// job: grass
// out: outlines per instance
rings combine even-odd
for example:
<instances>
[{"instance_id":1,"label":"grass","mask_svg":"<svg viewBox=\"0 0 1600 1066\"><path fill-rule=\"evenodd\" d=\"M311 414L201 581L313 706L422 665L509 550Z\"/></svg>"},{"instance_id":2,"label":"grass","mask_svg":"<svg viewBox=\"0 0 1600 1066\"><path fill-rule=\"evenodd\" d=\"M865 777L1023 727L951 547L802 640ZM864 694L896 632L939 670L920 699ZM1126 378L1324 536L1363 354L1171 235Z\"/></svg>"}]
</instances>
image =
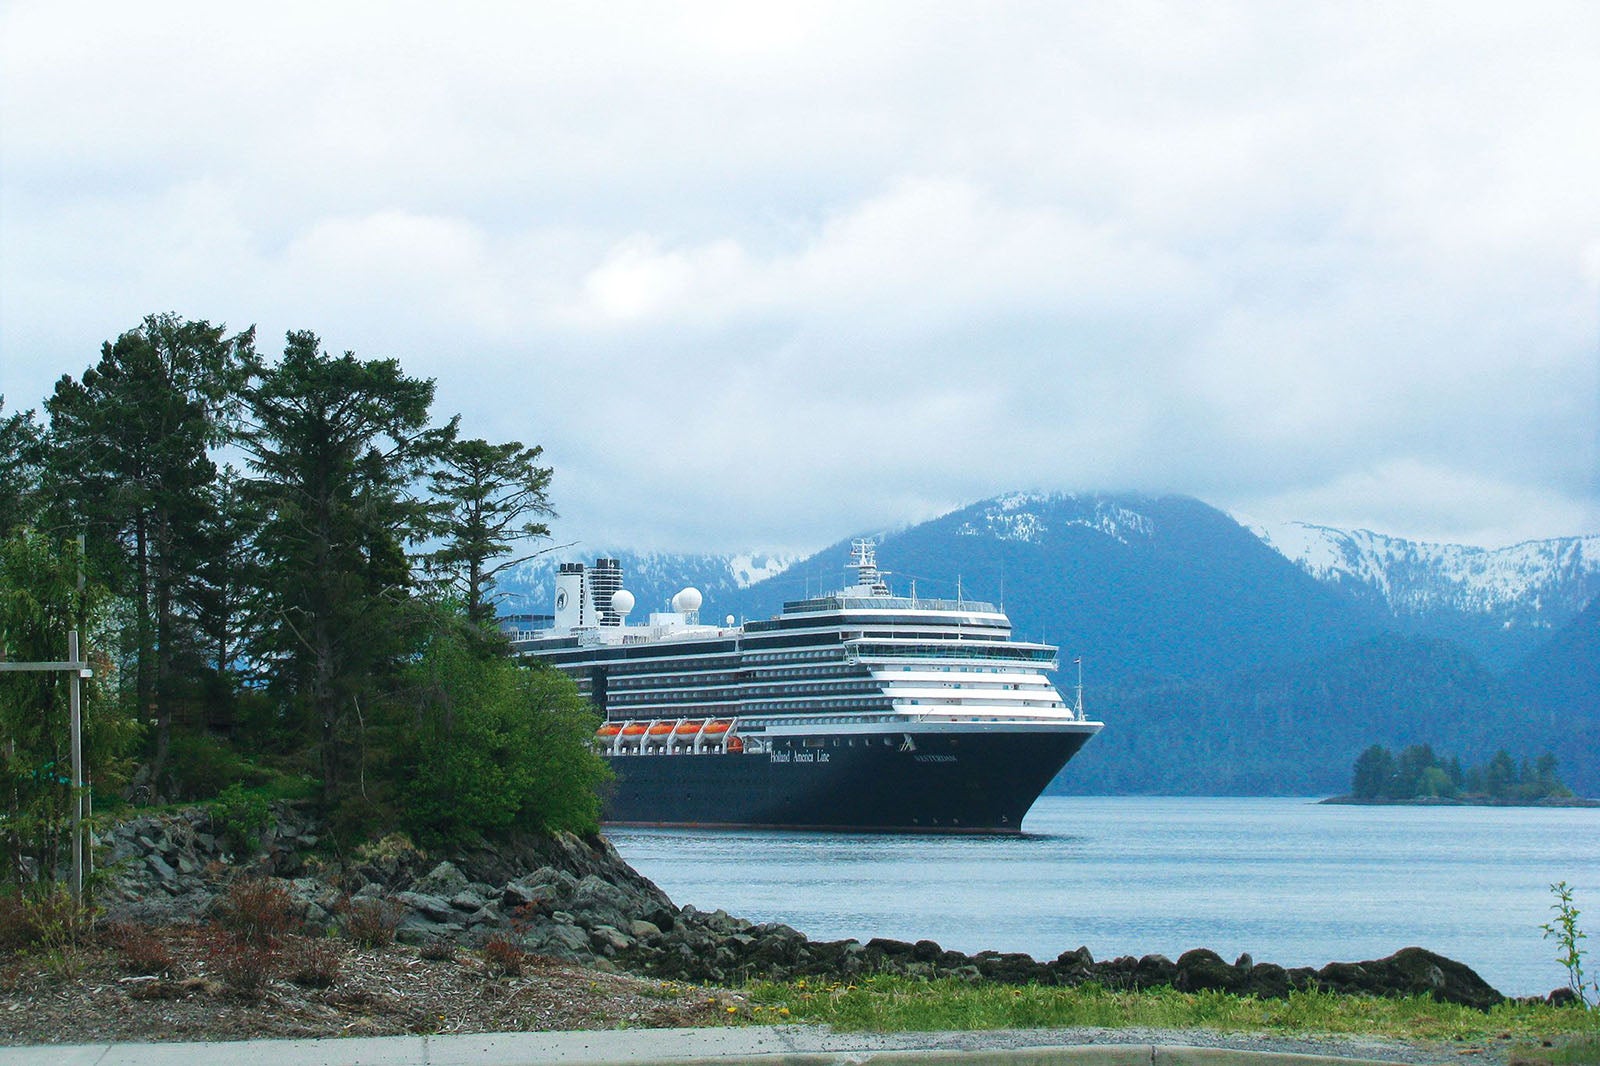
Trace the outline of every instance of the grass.
<instances>
[{"instance_id":1,"label":"grass","mask_svg":"<svg viewBox=\"0 0 1600 1066\"><path fill-rule=\"evenodd\" d=\"M744 1020L759 1022L790 1021L829 1025L840 1030L907 1031L1096 1027L1111 1028L1137 1027L1287 1034L1371 1035L1416 1042L1470 1042L1497 1038L1535 1046L1546 1039L1561 1044L1600 1046L1600 1011L1507 1003L1487 1012L1436 1002L1428 998L1386 999L1297 991L1285 1000L1264 1000L1216 992L1181 993L1168 988L1137 992L1108 990L1095 985L1060 987L969 984L955 979L925 980L877 976L848 984L829 982L752 983L744 990L751 1005ZM1527 1063L1596 1062L1591 1058L1559 1059L1526 1058Z\"/></svg>"},{"instance_id":2,"label":"grass","mask_svg":"<svg viewBox=\"0 0 1600 1066\"><path fill-rule=\"evenodd\" d=\"M1556 1046L1549 1048L1540 1047L1516 1051L1509 1059L1510 1066L1593 1066L1600 1061L1600 1034L1584 1034L1553 1042Z\"/></svg>"}]
</instances>

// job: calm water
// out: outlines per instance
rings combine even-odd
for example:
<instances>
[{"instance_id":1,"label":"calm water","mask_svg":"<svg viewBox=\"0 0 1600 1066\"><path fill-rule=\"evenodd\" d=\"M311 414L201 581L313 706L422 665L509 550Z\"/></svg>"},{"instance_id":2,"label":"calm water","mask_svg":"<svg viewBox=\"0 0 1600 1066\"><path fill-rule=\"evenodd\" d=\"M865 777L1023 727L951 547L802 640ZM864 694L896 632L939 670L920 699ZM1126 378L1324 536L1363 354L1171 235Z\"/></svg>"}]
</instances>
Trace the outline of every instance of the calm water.
<instances>
[{"instance_id":1,"label":"calm water","mask_svg":"<svg viewBox=\"0 0 1600 1066\"><path fill-rule=\"evenodd\" d=\"M1506 995L1542 993L1566 983L1552 942L1541 939L1539 925L1551 918L1549 884L1563 879L1575 886L1592 947L1600 948L1600 809L1344 807L1293 799L1044 797L1033 807L1020 838L990 838L618 829L607 832L622 855L679 903L793 926L815 939L928 938L960 951L1021 951L1045 960L1083 944L1098 958L1159 953L1174 958L1194 946L1291 966L1381 957L1409 944L1422 946L1466 963Z\"/></svg>"}]
</instances>

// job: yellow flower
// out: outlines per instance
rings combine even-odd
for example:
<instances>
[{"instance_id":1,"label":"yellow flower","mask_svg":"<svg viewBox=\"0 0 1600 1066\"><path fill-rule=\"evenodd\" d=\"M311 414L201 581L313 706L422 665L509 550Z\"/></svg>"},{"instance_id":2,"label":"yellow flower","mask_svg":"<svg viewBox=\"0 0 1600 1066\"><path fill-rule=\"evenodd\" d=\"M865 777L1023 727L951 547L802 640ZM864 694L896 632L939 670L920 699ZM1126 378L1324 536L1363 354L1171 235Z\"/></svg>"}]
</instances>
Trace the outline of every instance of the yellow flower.
<instances>
[{"instance_id":1,"label":"yellow flower","mask_svg":"<svg viewBox=\"0 0 1600 1066\"><path fill-rule=\"evenodd\" d=\"M726 1009L729 1014L736 1014L738 1010L737 1006L730 1005Z\"/></svg>"}]
</instances>

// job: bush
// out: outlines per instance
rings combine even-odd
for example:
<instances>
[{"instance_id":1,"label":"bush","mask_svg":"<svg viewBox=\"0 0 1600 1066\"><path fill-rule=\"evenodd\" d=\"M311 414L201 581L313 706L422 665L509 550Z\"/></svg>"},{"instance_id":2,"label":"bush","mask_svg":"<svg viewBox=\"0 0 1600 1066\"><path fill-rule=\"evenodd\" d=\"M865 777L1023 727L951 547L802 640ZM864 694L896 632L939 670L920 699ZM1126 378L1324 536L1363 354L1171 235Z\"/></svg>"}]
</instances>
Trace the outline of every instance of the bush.
<instances>
[{"instance_id":1,"label":"bush","mask_svg":"<svg viewBox=\"0 0 1600 1066\"><path fill-rule=\"evenodd\" d=\"M419 949L420 958L431 961L453 961L456 957L456 947L454 943L445 937L434 936L429 938L422 943Z\"/></svg>"},{"instance_id":2,"label":"bush","mask_svg":"<svg viewBox=\"0 0 1600 1066\"><path fill-rule=\"evenodd\" d=\"M487 972L492 975L517 976L522 973L526 955L522 947L502 935L493 936L483 945L481 952Z\"/></svg>"},{"instance_id":3,"label":"bush","mask_svg":"<svg viewBox=\"0 0 1600 1066\"><path fill-rule=\"evenodd\" d=\"M422 727L413 734L409 762L416 768L402 798L407 823L418 833L453 841L515 825L588 833L598 828L600 786L609 778L609 769L591 745L599 719L573 683L554 669L481 654L458 637L446 635L434 640L414 670L417 690L426 693Z\"/></svg>"},{"instance_id":4,"label":"bush","mask_svg":"<svg viewBox=\"0 0 1600 1066\"><path fill-rule=\"evenodd\" d=\"M264 785L274 775L246 759L224 740L204 734L175 731L170 741L171 747L168 764L171 789L168 799L194 799L218 796L231 789L254 788Z\"/></svg>"},{"instance_id":5,"label":"bush","mask_svg":"<svg viewBox=\"0 0 1600 1066\"><path fill-rule=\"evenodd\" d=\"M385 898L371 898L351 899L347 897L341 901L338 910L343 915L340 925L345 938L364 947L382 947L394 942L396 929L404 915L404 907L396 901Z\"/></svg>"},{"instance_id":6,"label":"bush","mask_svg":"<svg viewBox=\"0 0 1600 1066\"><path fill-rule=\"evenodd\" d=\"M268 801L258 793L246 790L242 785L234 784L223 790L213 803L211 817L213 829L224 838L235 853L253 852L259 846L259 835L270 824L271 816Z\"/></svg>"},{"instance_id":7,"label":"bush","mask_svg":"<svg viewBox=\"0 0 1600 1066\"><path fill-rule=\"evenodd\" d=\"M124 970L134 975L166 975L175 973L178 965L167 943L145 927L129 923L116 923L106 929L107 939L121 957L121 965Z\"/></svg>"},{"instance_id":8,"label":"bush","mask_svg":"<svg viewBox=\"0 0 1600 1066\"><path fill-rule=\"evenodd\" d=\"M0 944L12 950L25 950L35 955L61 977L76 974L79 950L92 934L100 911L91 904L75 901L64 885L49 884L19 895L0 894Z\"/></svg>"},{"instance_id":9,"label":"bush","mask_svg":"<svg viewBox=\"0 0 1600 1066\"><path fill-rule=\"evenodd\" d=\"M299 919L293 914L293 902L287 890L279 883L267 878L251 877L235 881L229 886L222 905L224 924L248 943L270 947L275 946L279 938L299 926Z\"/></svg>"},{"instance_id":10,"label":"bush","mask_svg":"<svg viewBox=\"0 0 1600 1066\"><path fill-rule=\"evenodd\" d=\"M253 999L259 996L276 970L279 959L274 948L263 943L256 943L214 926L206 943L207 969L240 998Z\"/></svg>"},{"instance_id":11,"label":"bush","mask_svg":"<svg viewBox=\"0 0 1600 1066\"><path fill-rule=\"evenodd\" d=\"M335 945L324 941L307 941L292 956L290 967L290 981L303 987L324 989L332 987L339 979L343 960L342 955Z\"/></svg>"}]
</instances>

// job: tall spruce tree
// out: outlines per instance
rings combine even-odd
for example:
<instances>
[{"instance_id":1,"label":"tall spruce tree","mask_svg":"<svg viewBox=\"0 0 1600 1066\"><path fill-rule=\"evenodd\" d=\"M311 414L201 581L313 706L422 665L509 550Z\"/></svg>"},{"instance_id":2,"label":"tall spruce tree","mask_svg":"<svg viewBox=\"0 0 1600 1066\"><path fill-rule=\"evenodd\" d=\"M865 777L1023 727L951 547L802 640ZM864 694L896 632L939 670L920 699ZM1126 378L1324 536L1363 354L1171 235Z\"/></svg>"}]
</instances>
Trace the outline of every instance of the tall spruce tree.
<instances>
[{"instance_id":1,"label":"tall spruce tree","mask_svg":"<svg viewBox=\"0 0 1600 1066\"><path fill-rule=\"evenodd\" d=\"M209 519L216 468L209 451L228 438L243 377L254 360L254 328L228 337L225 327L165 314L148 316L141 325L104 344L99 362L76 380L64 375L45 405L50 418L46 473L58 511L51 526L86 532L89 566L131 602L133 615L135 692L139 716L154 723L150 779L159 783L166 761L178 705L203 699L188 683L199 642L192 576L206 553L198 531Z\"/></svg>"},{"instance_id":2,"label":"tall spruce tree","mask_svg":"<svg viewBox=\"0 0 1600 1066\"><path fill-rule=\"evenodd\" d=\"M318 751L325 798L336 803L363 786L361 756L367 724L408 651L407 612L415 589L406 548L426 536L433 522L432 508L413 492L440 451L455 437L455 420L442 428L429 425L434 382L405 376L396 360L359 360L353 352L330 358L312 332L290 332L281 361L261 371L245 391L249 419L240 437L253 475L245 490L258 512L257 557L262 571L254 649L280 699L298 715Z\"/></svg>"},{"instance_id":3,"label":"tall spruce tree","mask_svg":"<svg viewBox=\"0 0 1600 1066\"><path fill-rule=\"evenodd\" d=\"M430 479L431 490L441 506L440 547L429 556L428 568L444 578L464 606L469 620L480 626L492 626L496 614L492 596L493 579L505 569L538 553L511 555L515 544L549 536L549 526L533 519L555 516L546 496L553 470L539 465L542 447L527 447L516 441L493 445L482 439L457 440L445 449Z\"/></svg>"},{"instance_id":4,"label":"tall spruce tree","mask_svg":"<svg viewBox=\"0 0 1600 1066\"><path fill-rule=\"evenodd\" d=\"M40 429L31 410L4 415L4 396L0 394L0 538L33 522L39 504L40 466L42 459Z\"/></svg>"}]
</instances>

